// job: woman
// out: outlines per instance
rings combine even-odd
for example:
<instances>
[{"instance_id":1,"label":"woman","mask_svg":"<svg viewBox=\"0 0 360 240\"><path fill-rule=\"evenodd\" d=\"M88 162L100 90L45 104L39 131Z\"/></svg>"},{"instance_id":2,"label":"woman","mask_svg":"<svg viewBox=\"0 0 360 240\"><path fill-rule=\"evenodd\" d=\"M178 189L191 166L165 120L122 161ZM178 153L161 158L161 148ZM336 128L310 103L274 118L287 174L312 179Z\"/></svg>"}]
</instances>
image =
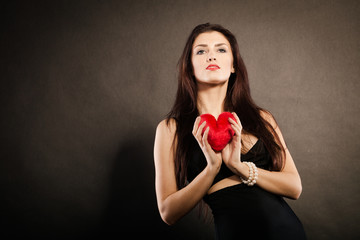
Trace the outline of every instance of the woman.
<instances>
[{"instance_id":1,"label":"woman","mask_svg":"<svg viewBox=\"0 0 360 240\"><path fill-rule=\"evenodd\" d=\"M175 103L167 118L159 123L156 132L154 151L156 178L156 194L160 215L167 224L173 224L192 209L203 199L210 207L214 217L216 239L239 239L245 236L266 239L305 239L305 234L301 223L282 197L298 199L302 190L300 177L276 121L270 113L257 106L251 98L247 73L244 63L240 55L237 42L233 34L222 26L208 23L195 27L188 39L179 63L179 81ZM222 151L214 151L208 142L209 127L205 128L206 122L200 123L199 115L207 113L217 118L223 112L232 112L234 119L228 118L235 135Z\"/></svg>"}]
</instances>

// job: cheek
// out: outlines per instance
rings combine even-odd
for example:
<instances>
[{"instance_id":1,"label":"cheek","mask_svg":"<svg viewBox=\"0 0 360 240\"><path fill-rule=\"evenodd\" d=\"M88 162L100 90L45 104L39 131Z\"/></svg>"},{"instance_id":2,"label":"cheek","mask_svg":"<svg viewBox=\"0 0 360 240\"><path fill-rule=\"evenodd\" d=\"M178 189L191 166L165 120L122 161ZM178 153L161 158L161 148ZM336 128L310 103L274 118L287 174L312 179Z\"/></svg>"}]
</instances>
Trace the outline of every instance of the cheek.
<instances>
[{"instance_id":1,"label":"cheek","mask_svg":"<svg viewBox=\"0 0 360 240\"><path fill-rule=\"evenodd\" d=\"M227 56L225 60L228 66L229 64L230 68L233 64L233 60L232 55L228 56Z\"/></svg>"},{"instance_id":2,"label":"cheek","mask_svg":"<svg viewBox=\"0 0 360 240\"><path fill-rule=\"evenodd\" d=\"M224 59L224 67L225 65L227 69L230 69L230 72L233 68L233 59L231 58L228 58Z\"/></svg>"},{"instance_id":3,"label":"cheek","mask_svg":"<svg viewBox=\"0 0 360 240\"><path fill-rule=\"evenodd\" d=\"M194 60L193 58L192 63L193 69L193 73L195 76L200 73L201 73L202 65L199 60L200 59L196 59Z\"/></svg>"}]
</instances>

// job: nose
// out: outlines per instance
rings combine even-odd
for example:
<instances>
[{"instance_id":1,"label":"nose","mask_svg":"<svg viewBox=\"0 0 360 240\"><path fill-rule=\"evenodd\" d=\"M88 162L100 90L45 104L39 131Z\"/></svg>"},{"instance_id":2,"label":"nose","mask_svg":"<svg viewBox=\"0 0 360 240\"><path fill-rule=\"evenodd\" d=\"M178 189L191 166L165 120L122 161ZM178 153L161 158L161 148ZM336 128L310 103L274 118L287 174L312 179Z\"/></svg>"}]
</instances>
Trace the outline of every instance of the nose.
<instances>
[{"instance_id":1,"label":"nose","mask_svg":"<svg viewBox=\"0 0 360 240\"><path fill-rule=\"evenodd\" d=\"M216 59L215 54L211 52L209 52L207 59L208 62L215 61Z\"/></svg>"},{"instance_id":2,"label":"nose","mask_svg":"<svg viewBox=\"0 0 360 240\"><path fill-rule=\"evenodd\" d=\"M208 60L210 62L216 60L216 58L214 57L209 57Z\"/></svg>"}]
</instances>

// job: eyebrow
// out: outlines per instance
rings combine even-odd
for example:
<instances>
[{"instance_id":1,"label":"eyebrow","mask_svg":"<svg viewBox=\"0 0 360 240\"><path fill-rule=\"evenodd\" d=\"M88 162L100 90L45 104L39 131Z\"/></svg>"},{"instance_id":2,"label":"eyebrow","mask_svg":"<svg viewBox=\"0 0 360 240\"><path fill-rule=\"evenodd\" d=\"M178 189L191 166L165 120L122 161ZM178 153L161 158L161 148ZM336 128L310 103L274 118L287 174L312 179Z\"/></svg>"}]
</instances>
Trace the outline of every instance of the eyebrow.
<instances>
[{"instance_id":1,"label":"eyebrow","mask_svg":"<svg viewBox=\"0 0 360 240\"><path fill-rule=\"evenodd\" d=\"M194 48L199 47L208 47L208 45L206 44L199 44L194 47ZM225 43L218 43L214 45L216 46L214 47L223 46L221 45L226 45L227 47L227 44Z\"/></svg>"}]
</instances>

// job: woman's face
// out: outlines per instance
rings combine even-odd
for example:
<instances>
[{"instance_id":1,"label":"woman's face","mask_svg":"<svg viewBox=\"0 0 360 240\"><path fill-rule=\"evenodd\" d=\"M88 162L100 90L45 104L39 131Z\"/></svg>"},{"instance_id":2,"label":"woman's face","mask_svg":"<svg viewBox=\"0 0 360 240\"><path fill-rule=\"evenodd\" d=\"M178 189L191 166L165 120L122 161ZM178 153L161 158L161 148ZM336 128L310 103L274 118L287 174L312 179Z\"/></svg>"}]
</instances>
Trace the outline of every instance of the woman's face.
<instances>
[{"instance_id":1,"label":"woman's face","mask_svg":"<svg viewBox=\"0 0 360 240\"><path fill-rule=\"evenodd\" d=\"M233 57L230 44L226 38L222 33L215 31L200 34L195 40L192 49L192 63L196 80L201 83L218 84L226 82L234 71L233 64Z\"/></svg>"}]
</instances>

